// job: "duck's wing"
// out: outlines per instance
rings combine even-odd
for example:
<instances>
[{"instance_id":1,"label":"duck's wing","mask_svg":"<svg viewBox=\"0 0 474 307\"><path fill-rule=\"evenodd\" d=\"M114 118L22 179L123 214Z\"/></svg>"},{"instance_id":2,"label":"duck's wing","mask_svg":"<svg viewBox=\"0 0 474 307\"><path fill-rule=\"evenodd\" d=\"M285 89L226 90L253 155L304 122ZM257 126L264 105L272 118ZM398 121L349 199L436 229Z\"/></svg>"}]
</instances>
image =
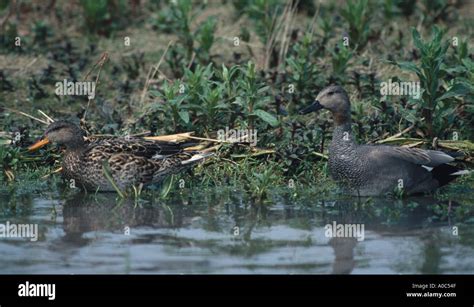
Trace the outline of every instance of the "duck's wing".
<instances>
[{"instance_id":1,"label":"duck's wing","mask_svg":"<svg viewBox=\"0 0 474 307\"><path fill-rule=\"evenodd\" d=\"M164 176L170 173L181 170L181 161L190 158L187 154L179 154L175 155L170 158L165 158L158 161L126 153L121 153L119 154L113 154L107 161L109 167L113 178L120 182L131 182L135 180L146 183L156 181L160 176Z\"/></svg>"},{"instance_id":2,"label":"duck's wing","mask_svg":"<svg viewBox=\"0 0 474 307\"><path fill-rule=\"evenodd\" d=\"M401 147L389 146L372 146L373 148L371 151L370 155L375 158L385 159L389 157L392 158L404 160L414 164L427 166L430 167L434 167L454 161L453 157L441 151L431 150L427 150L416 148Z\"/></svg>"},{"instance_id":3,"label":"duck's wing","mask_svg":"<svg viewBox=\"0 0 474 307\"><path fill-rule=\"evenodd\" d=\"M102 138L98 139L94 139L90 140L87 151L93 153L101 152L102 153L109 156L116 154L130 154L139 157L158 159L177 154L182 152L185 147L182 143L178 143L162 141L152 141L136 138Z\"/></svg>"},{"instance_id":4,"label":"duck's wing","mask_svg":"<svg viewBox=\"0 0 474 307\"><path fill-rule=\"evenodd\" d=\"M106 160L112 176L118 182L122 182L126 183L135 182L149 183L161 181L165 175L176 173L191 166L200 161L208 157L211 154L191 153L182 152L159 160L142 157L126 153L115 154L111 156Z\"/></svg>"}]
</instances>

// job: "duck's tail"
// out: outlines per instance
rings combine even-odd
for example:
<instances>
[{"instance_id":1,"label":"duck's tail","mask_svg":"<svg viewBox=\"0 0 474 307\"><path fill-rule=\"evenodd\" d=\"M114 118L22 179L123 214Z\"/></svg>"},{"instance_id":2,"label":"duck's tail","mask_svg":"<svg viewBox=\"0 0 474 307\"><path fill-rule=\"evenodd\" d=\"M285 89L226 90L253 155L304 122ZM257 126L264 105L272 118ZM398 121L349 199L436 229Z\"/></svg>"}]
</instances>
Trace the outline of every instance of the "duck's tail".
<instances>
[{"instance_id":1,"label":"duck's tail","mask_svg":"<svg viewBox=\"0 0 474 307\"><path fill-rule=\"evenodd\" d=\"M443 164L433 168L431 171L433 178L437 180L439 182L439 186L442 186L454 180L459 176L463 175L467 175L471 173L473 171L468 170L464 170L454 166L447 164Z\"/></svg>"},{"instance_id":2,"label":"duck's tail","mask_svg":"<svg viewBox=\"0 0 474 307\"><path fill-rule=\"evenodd\" d=\"M458 171L457 171L453 173L450 174L450 176L455 176L468 175L473 172L469 170L460 170Z\"/></svg>"}]
</instances>

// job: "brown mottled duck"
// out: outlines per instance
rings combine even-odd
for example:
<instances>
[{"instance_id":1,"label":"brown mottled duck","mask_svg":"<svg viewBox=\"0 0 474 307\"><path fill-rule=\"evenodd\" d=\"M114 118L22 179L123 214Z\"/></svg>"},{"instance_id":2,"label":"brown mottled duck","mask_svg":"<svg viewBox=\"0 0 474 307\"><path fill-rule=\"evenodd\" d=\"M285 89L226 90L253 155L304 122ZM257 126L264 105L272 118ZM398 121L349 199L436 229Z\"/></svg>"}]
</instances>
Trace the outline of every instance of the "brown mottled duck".
<instances>
[{"instance_id":1,"label":"brown mottled duck","mask_svg":"<svg viewBox=\"0 0 474 307\"><path fill-rule=\"evenodd\" d=\"M84 139L85 132L74 124L67 121L56 121L48 126L42 139L28 148L31 152L51 142L65 147L65 153L62 163L63 176L69 180L73 179L76 186L89 190L98 191L115 191L114 183L119 189L125 189L132 186L143 186L160 183L168 175L173 174L188 168L213 154L194 151L184 151L187 144L163 141L153 141L132 137L128 138L120 137L96 138L89 140ZM111 179L107 178L108 174Z\"/></svg>"}]
</instances>

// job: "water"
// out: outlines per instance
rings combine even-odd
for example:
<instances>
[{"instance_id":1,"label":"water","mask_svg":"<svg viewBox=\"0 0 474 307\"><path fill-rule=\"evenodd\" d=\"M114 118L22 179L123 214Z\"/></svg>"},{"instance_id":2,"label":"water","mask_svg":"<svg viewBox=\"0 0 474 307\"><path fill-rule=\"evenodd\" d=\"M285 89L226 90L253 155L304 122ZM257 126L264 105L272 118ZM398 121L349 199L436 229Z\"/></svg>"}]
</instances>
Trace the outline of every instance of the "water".
<instances>
[{"instance_id":1,"label":"water","mask_svg":"<svg viewBox=\"0 0 474 307\"><path fill-rule=\"evenodd\" d=\"M188 193L166 201L151 200L137 204L132 201L117 202L113 194L59 196L54 194L12 198L4 194L0 199L0 223L36 223L39 227L39 239L35 243L26 238L0 238L1 273L52 273L56 274L83 273L139 273L268 274L323 274L340 273L363 274L434 273L474 273L474 238L472 206L454 201L441 201L426 197L403 200L375 199L351 199L319 200L316 192L293 200L288 192L272 192L270 202L258 205L249 196L238 191L228 189ZM325 225L333 223L364 224L364 238L360 241L353 237L331 238L326 236Z\"/></svg>"}]
</instances>

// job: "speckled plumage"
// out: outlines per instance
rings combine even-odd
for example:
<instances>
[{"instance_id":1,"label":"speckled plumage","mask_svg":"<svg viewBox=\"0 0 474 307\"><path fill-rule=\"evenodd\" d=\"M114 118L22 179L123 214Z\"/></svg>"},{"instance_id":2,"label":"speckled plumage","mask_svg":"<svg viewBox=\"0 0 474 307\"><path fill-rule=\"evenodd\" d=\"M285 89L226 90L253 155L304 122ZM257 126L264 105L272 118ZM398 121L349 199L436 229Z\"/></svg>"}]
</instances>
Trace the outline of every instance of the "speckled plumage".
<instances>
[{"instance_id":1,"label":"speckled plumage","mask_svg":"<svg viewBox=\"0 0 474 307\"><path fill-rule=\"evenodd\" d=\"M354 195L367 196L386 194L392 192L401 187L409 194L413 194L419 192L426 192L436 188L438 184L432 177L430 172L418 164L406 160L402 158L403 154L409 156L419 154L423 150L380 145L359 145L355 143L351 135L350 127L350 123L335 127L332 141L329 147L329 167L331 176ZM344 138L344 131L348 137ZM428 160L425 164L429 164Z\"/></svg>"},{"instance_id":2,"label":"speckled plumage","mask_svg":"<svg viewBox=\"0 0 474 307\"><path fill-rule=\"evenodd\" d=\"M314 104L302 112L315 111L324 108L332 112L334 119L334 128L332 140L329 149L329 168L331 176L351 194L363 196L374 196L393 192L401 188L406 194L415 194L431 191L455 178L454 174L459 170L447 164L455 159L440 151L382 145L357 145L352 135L350 115L350 105L348 97L344 90L338 86L331 86L321 91Z\"/></svg>"},{"instance_id":3,"label":"speckled plumage","mask_svg":"<svg viewBox=\"0 0 474 307\"><path fill-rule=\"evenodd\" d=\"M183 144L160 141L150 141L139 138L100 138L84 140L82 130L69 122L59 121L50 125L45 133L45 137L54 142L64 145L66 149L62 163L63 176L76 186L89 190L110 191L116 191L104 172L108 172L117 186L122 189L132 186L145 185L161 182L167 175L181 171L207 156L196 152L185 152Z\"/></svg>"}]
</instances>

